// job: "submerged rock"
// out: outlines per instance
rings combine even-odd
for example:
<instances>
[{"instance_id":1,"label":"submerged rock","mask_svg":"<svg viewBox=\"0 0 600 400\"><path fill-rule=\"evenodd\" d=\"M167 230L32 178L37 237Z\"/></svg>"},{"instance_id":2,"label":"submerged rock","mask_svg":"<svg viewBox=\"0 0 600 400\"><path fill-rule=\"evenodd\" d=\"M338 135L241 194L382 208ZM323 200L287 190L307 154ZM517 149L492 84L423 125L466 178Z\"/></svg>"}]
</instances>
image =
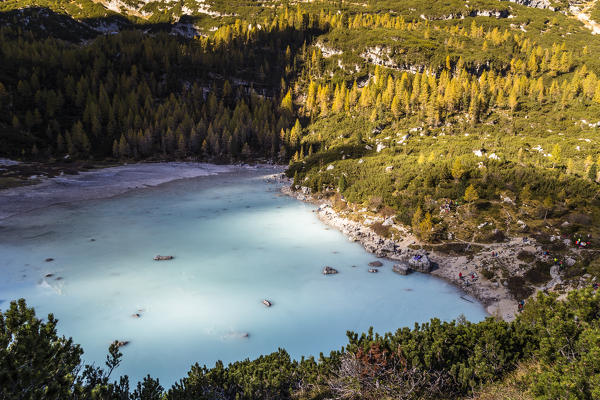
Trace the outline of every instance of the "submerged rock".
<instances>
[{"instance_id":1,"label":"submerged rock","mask_svg":"<svg viewBox=\"0 0 600 400\"><path fill-rule=\"evenodd\" d=\"M379 267L383 266L383 263L379 261L372 261L374 262L370 262L368 265L372 267Z\"/></svg>"},{"instance_id":2,"label":"submerged rock","mask_svg":"<svg viewBox=\"0 0 600 400\"><path fill-rule=\"evenodd\" d=\"M336 274L339 272L337 270L329 266L325 266L323 269L323 272L321 272L325 275Z\"/></svg>"},{"instance_id":3,"label":"submerged rock","mask_svg":"<svg viewBox=\"0 0 600 400\"><path fill-rule=\"evenodd\" d=\"M245 339L249 338L250 334L247 332L231 332L222 336L222 339L228 339L226 340L233 339Z\"/></svg>"},{"instance_id":4,"label":"submerged rock","mask_svg":"<svg viewBox=\"0 0 600 400\"><path fill-rule=\"evenodd\" d=\"M55 260L52 258L47 258L46 257L45 262L51 262Z\"/></svg>"},{"instance_id":5,"label":"submerged rock","mask_svg":"<svg viewBox=\"0 0 600 400\"><path fill-rule=\"evenodd\" d=\"M170 260L174 259L174 256L166 256L156 255L153 259L156 261Z\"/></svg>"}]
</instances>

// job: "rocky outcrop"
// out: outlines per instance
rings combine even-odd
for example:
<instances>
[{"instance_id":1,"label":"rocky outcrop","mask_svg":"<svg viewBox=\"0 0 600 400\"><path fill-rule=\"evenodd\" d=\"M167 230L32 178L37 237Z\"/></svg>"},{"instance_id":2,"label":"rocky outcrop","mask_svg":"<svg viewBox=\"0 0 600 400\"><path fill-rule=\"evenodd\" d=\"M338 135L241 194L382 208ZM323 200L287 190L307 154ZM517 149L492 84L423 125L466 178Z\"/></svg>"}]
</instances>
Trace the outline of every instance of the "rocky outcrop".
<instances>
[{"instance_id":1,"label":"rocky outcrop","mask_svg":"<svg viewBox=\"0 0 600 400\"><path fill-rule=\"evenodd\" d=\"M408 264L404 263L399 263L401 264L396 264L394 265L392 270L397 273L401 275L407 275L411 273L412 271L411 267Z\"/></svg>"},{"instance_id":2,"label":"rocky outcrop","mask_svg":"<svg viewBox=\"0 0 600 400\"><path fill-rule=\"evenodd\" d=\"M511 15L508 10L471 10L466 12L459 12L455 14L439 15L436 16L432 15L420 15L420 18L428 21L443 20L463 19L467 17L484 17L503 18L507 18Z\"/></svg>"},{"instance_id":3,"label":"rocky outcrop","mask_svg":"<svg viewBox=\"0 0 600 400\"><path fill-rule=\"evenodd\" d=\"M367 48L359 55L364 59L371 64L384 66L388 68L413 73L425 71L425 65L414 65L406 63L400 63L394 60L395 51L385 46L376 46Z\"/></svg>"},{"instance_id":4,"label":"rocky outcrop","mask_svg":"<svg viewBox=\"0 0 600 400\"><path fill-rule=\"evenodd\" d=\"M432 266L430 261L426 254L419 253L412 256L408 256L408 261L407 259L408 264L412 269L420 272L427 273L431 272Z\"/></svg>"},{"instance_id":5,"label":"rocky outcrop","mask_svg":"<svg viewBox=\"0 0 600 400\"><path fill-rule=\"evenodd\" d=\"M316 47L320 49L323 57L328 58L334 56L343 54L342 50L341 50L326 46L325 44L321 42L316 42Z\"/></svg>"},{"instance_id":6,"label":"rocky outcrop","mask_svg":"<svg viewBox=\"0 0 600 400\"><path fill-rule=\"evenodd\" d=\"M507 1L518 4L530 7L542 9L550 9L554 11L555 11L555 8L551 6L550 1L548 0L504 0L502 1Z\"/></svg>"}]
</instances>

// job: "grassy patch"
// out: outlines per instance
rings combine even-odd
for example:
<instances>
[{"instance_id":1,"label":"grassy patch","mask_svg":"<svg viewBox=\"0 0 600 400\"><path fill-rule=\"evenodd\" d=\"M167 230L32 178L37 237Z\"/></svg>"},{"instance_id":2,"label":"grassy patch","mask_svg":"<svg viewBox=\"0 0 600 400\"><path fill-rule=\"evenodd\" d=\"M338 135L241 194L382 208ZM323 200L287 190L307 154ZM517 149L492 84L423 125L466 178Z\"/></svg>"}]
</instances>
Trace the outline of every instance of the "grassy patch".
<instances>
[{"instance_id":1,"label":"grassy patch","mask_svg":"<svg viewBox=\"0 0 600 400\"><path fill-rule=\"evenodd\" d=\"M371 223L370 227L375 233L381 236L388 238L391 236L390 230L390 226L385 226L380 222L376 222L372 224Z\"/></svg>"},{"instance_id":2,"label":"grassy patch","mask_svg":"<svg viewBox=\"0 0 600 400\"><path fill-rule=\"evenodd\" d=\"M531 264L536 260L536 258L535 254L525 251L520 251L517 256L518 259L526 263Z\"/></svg>"}]
</instances>

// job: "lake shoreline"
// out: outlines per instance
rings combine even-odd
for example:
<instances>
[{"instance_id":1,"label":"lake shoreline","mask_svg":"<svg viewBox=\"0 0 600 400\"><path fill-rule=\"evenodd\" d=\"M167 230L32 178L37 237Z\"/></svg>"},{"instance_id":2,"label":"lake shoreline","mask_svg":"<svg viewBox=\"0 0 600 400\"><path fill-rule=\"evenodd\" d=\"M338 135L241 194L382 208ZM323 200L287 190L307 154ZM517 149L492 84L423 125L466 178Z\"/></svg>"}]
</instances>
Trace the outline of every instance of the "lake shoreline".
<instances>
[{"instance_id":1,"label":"lake shoreline","mask_svg":"<svg viewBox=\"0 0 600 400\"><path fill-rule=\"evenodd\" d=\"M76 203L82 201L104 199L120 195L136 189L155 188L161 185L178 180L234 172L240 168L250 168L283 169L282 165L260 164L255 166L243 165L224 165L190 162L159 162L126 164L80 172L76 175L63 175L45 179L35 185L23 186L0 190L0 221L16 216L55 205ZM370 253L396 261L405 261L416 254L428 257L433 264L438 266L430 273L458 287L464 292L478 300L490 315L498 315L507 320L513 319L516 312L516 304L504 286L495 287L481 276L474 282L457 279L460 271L466 276L470 271L461 266L467 263L464 257L452 257L433 251L414 250L408 247L420 243L407 229L399 225L393 226L403 234L402 241L386 239L377 234L365 224L349 219L350 215L340 216L331 206L330 202L322 199L317 199L307 193L291 190L291 182L277 171L273 176L285 183L282 192L299 200L312 203L319 207L316 211L318 217L322 222L339 230L352 241L357 241ZM360 214L354 211L352 215L355 219Z\"/></svg>"},{"instance_id":2,"label":"lake shoreline","mask_svg":"<svg viewBox=\"0 0 600 400\"><path fill-rule=\"evenodd\" d=\"M481 304L462 302L456 289L447 283L419 274L400 278L391 271L393 262L383 259L378 274L367 273L368 265L377 258L314 218L313 207L281 193L282 166L236 167L232 172L192 179L182 179L151 188L136 190L112 198L44 209L5 221L0 232L0 249L5 256L4 300L25 298L40 316L54 313L61 321L59 333L76 339L86 350L86 362L99 362L106 357L106 347L115 340L128 342L121 371L138 381L149 373L165 382L175 382L196 362L211 365L219 360L227 363L272 353L284 347L293 359L314 356L347 345L347 331L367 332L370 327L382 334L436 318L449 322L463 314L475 322L487 317ZM323 276L323 265L332 265L341 272L337 276ZM159 262L152 260L158 254L175 258Z\"/></svg>"},{"instance_id":3,"label":"lake shoreline","mask_svg":"<svg viewBox=\"0 0 600 400\"><path fill-rule=\"evenodd\" d=\"M0 190L0 221L16 216L55 205L76 203L82 201L104 199L124 194L132 190L157 187L163 184L182 179L187 179L233 172L240 168L254 168L258 167L283 168L277 165L263 164L252 166L244 164L221 165L208 163L188 162L143 162L110 166L83 171L78 171L73 174L63 174L51 177L43 178L39 183L8 188Z\"/></svg>"},{"instance_id":4,"label":"lake shoreline","mask_svg":"<svg viewBox=\"0 0 600 400\"><path fill-rule=\"evenodd\" d=\"M317 206L317 217L324 223L341 231L349 240L359 242L366 250L378 257L384 257L394 261L405 261L414 255L424 255L435 265L430 274L442 279L456 287L482 304L489 315L508 321L514 320L517 313L517 303L511 295L507 287L490 282L467 265L475 263L464 256L452 256L436 251L417 250L413 247L422 245L417 238L413 235L403 226L392 223L394 228L402 233L402 240L391 240L379 235L370 228L368 224L356 221L357 218L369 222L373 220L356 210L345 211L345 216L334 210L330 201L322 198L316 198L306 190L292 191L292 182L286 178L281 178L289 184L282 188L282 192L301 201L308 202ZM500 254L512 251L512 248L518 246L517 239L513 239L507 243L496 244L490 247L489 253ZM471 279L471 273L475 273L475 280ZM466 296L462 299L466 301L472 301ZM464 278L458 277L460 272Z\"/></svg>"},{"instance_id":5,"label":"lake shoreline","mask_svg":"<svg viewBox=\"0 0 600 400\"><path fill-rule=\"evenodd\" d=\"M167 183L179 180L234 172L240 168L248 168L283 169L282 165L260 164L254 166L244 165L223 165L189 162L160 162L127 164L91 170L72 175L48 178L37 184L0 190L0 221L16 216L55 205L108 198L120 195L136 189L155 188ZM433 251L413 250L409 246L420 243L407 229L399 225L393 225L397 230L402 231L403 237L401 241L394 241L381 237L366 225L338 214L331 206L329 201L315 198L309 194L291 190L291 182L279 172L268 174L285 183L281 192L302 201L309 202L318 206L317 215L322 222L339 230L352 241L357 241L370 253L396 261L405 261L416 255L426 256L436 267L431 274L445 280L479 301L490 315L498 315L507 320L513 319L516 312L516 304L504 286L495 287L480 276L473 284L466 285L467 280L458 280L459 271L466 276L469 271L461 267L466 261L459 257L452 257ZM353 212L355 218L360 213Z\"/></svg>"}]
</instances>

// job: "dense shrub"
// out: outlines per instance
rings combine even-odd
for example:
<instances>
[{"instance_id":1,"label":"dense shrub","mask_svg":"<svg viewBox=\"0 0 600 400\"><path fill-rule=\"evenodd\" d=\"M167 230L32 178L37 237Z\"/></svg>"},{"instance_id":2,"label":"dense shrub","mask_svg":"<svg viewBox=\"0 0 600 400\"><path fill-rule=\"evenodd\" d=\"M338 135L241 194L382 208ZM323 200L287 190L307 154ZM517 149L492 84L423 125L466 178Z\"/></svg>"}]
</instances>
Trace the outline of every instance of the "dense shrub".
<instances>
[{"instance_id":1,"label":"dense shrub","mask_svg":"<svg viewBox=\"0 0 600 400\"><path fill-rule=\"evenodd\" d=\"M212 369L196 364L185 377L164 393L158 381L149 376L137 385L131 394L131 399L156 399L165 397L172 400L203 399L285 399L297 398L314 399L328 397L356 399L399 398L456 398L473 394L490 383L500 381L521 363L532 359L539 363L539 368L530 370L524 378L527 390L541 398L597 398L600 379L600 294L590 288L571 292L565 301L557 301L557 295L540 294L529 302L514 322L506 322L490 318L478 323L472 323L461 318L457 321L443 322L438 319L381 336L370 331L361 335L349 331L347 347L316 360L312 358L295 361L282 349L269 355L225 365L218 361ZM111 346L106 371L80 364L81 349L69 339L57 337L55 328L56 322L50 315L47 323L42 323L21 299L11 304L9 309L0 314L0 393L4 398L125 399L129 397L129 384L126 376L111 384L108 379L112 370L119 365L121 355L115 345ZM56 355L63 361L56 364Z\"/></svg>"}]
</instances>

